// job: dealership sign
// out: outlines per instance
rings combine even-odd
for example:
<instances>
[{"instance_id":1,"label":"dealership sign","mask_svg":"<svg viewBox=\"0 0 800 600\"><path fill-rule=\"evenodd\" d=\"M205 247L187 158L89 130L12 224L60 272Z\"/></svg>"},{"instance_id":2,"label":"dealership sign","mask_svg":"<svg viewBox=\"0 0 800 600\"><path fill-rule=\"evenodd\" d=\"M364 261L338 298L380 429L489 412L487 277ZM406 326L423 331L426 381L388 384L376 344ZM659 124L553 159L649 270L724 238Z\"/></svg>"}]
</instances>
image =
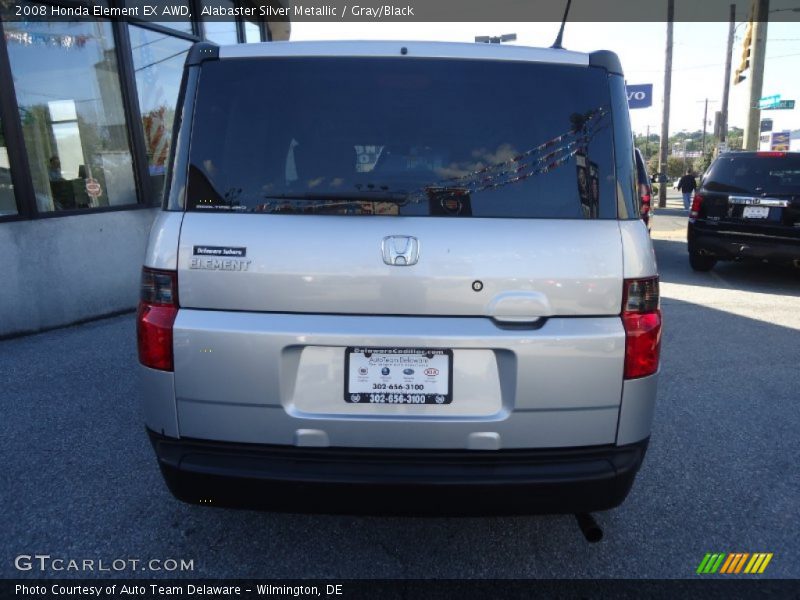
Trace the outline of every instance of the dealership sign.
<instances>
[{"instance_id":1,"label":"dealership sign","mask_svg":"<svg viewBox=\"0 0 800 600\"><path fill-rule=\"evenodd\" d=\"M626 87L627 91L628 103L630 109L646 108L652 106L652 84L638 84L636 85L627 85Z\"/></svg>"},{"instance_id":2,"label":"dealership sign","mask_svg":"<svg viewBox=\"0 0 800 600\"><path fill-rule=\"evenodd\" d=\"M771 137L772 137L771 141L770 150L775 151L789 151L790 147L790 137L791 135L790 131L782 131L778 132L772 132Z\"/></svg>"}]
</instances>

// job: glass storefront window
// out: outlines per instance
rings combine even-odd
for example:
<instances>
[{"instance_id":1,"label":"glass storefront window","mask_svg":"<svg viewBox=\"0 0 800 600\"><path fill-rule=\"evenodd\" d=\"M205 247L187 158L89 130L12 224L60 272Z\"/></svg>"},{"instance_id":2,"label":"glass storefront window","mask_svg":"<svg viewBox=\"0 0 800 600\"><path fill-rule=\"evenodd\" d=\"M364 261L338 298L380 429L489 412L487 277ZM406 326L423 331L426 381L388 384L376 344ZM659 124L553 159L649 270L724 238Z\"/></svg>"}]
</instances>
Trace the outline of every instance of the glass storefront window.
<instances>
[{"instance_id":1,"label":"glass storefront window","mask_svg":"<svg viewBox=\"0 0 800 600\"><path fill-rule=\"evenodd\" d=\"M18 214L12 182L8 152L1 120L0 122L0 217Z\"/></svg>"},{"instance_id":2,"label":"glass storefront window","mask_svg":"<svg viewBox=\"0 0 800 600\"><path fill-rule=\"evenodd\" d=\"M244 23L245 43L254 43L262 41L261 36L261 30L258 24L247 20L245 20Z\"/></svg>"},{"instance_id":3,"label":"glass storefront window","mask_svg":"<svg viewBox=\"0 0 800 600\"><path fill-rule=\"evenodd\" d=\"M213 16L204 18L203 25L206 39L217 44L222 45L234 44L238 43L237 25L235 17L229 17ZM235 5L233 0L203 0L202 5L207 8L216 8L233 9Z\"/></svg>"},{"instance_id":4,"label":"glass storefront window","mask_svg":"<svg viewBox=\"0 0 800 600\"><path fill-rule=\"evenodd\" d=\"M136 204L137 198L131 155L111 27L107 21L81 22L37 22L5 22L5 36L38 210L44 212Z\"/></svg>"},{"instance_id":5,"label":"glass storefront window","mask_svg":"<svg viewBox=\"0 0 800 600\"><path fill-rule=\"evenodd\" d=\"M129 30L137 91L139 102L153 196L160 200L162 195L176 105L186 53L191 46L191 42L139 27L130 24Z\"/></svg>"}]
</instances>

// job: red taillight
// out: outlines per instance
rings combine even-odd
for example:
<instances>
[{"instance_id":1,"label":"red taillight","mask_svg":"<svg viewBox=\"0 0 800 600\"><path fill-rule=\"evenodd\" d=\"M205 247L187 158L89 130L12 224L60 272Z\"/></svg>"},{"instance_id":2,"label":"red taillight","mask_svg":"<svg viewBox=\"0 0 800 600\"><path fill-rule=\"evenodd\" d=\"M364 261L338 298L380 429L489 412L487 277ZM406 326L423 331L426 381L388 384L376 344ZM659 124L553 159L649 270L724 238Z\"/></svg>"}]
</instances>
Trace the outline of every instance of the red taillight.
<instances>
[{"instance_id":1,"label":"red taillight","mask_svg":"<svg viewBox=\"0 0 800 600\"><path fill-rule=\"evenodd\" d=\"M651 208L651 198L650 194L642 194L641 197L641 205L640 212L642 220L647 224L649 223L650 214Z\"/></svg>"},{"instance_id":2,"label":"red taillight","mask_svg":"<svg viewBox=\"0 0 800 600\"><path fill-rule=\"evenodd\" d=\"M622 312L621 314L626 337L624 375L626 379L638 378L653 374L658 370L660 353L661 318L658 277L643 279L627 279L624 283Z\"/></svg>"},{"instance_id":3,"label":"red taillight","mask_svg":"<svg viewBox=\"0 0 800 600\"><path fill-rule=\"evenodd\" d=\"M649 224L649 215L651 208L651 199L650 190L648 186L644 184L639 184L640 204L640 215L645 224Z\"/></svg>"},{"instance_id":4,"label":"red taillight","mask_svg":"<svg viewBox=\"0 0 800 600\"><path fill-rule=\"evenodd\" d=\"M760 157L782 157L786 156L786 152L776 151L762 151L760 152L756 152L756 155Z\"/></svg>"},{"instance_id":5,"label":"red taillight","mask_svg":"<svg viewBox=\"0 0 800 600\"><path fill-rule=\"evenodd\" d=\"M158 270L145 267L142 272L140 299L137 315L137 336L139 360L144 365L151 368L168 371L173 371L173 324L178 311L177 288L177 275L175 271Z\"/></svg>"},{"instance_id":6,"label":"red taillight","mask_svg":"<svg viewBox=\"0 0 800 600\"><path fill-rule=\"evenodd\" d=\"M699 212L703 201L703 197L699 194L696 193L693 198L691 208L690 207L689 219L692 220L696 219L699 215Z\"/></svg>"}]
</instances>

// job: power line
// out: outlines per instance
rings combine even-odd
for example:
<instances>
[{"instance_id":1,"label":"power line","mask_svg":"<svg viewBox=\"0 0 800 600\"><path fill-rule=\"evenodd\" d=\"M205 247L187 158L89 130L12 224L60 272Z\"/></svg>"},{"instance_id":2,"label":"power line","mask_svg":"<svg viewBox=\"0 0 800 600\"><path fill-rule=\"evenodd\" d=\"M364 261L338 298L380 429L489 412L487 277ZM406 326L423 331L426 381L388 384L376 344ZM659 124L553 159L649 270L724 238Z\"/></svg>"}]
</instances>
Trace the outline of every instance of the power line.
<instances>
[{"instance_id":1,"label":"power line","mask_svg":"<svg viewBox=\"0 0 800 600\"><path fill-rule=\"evenodd\" d=\"M672 71L679 71L694 70L715 67L724 65L724 63L708 63L710 64L697 65L682 67L673 67ZM626 73L663 73L665 69L648 69L646 70L626 70ZM789 54L774 56L770 56L766 57L766 60L780 59L789 57L800 56L800 53Z\"/></svg>"}]
</instances>

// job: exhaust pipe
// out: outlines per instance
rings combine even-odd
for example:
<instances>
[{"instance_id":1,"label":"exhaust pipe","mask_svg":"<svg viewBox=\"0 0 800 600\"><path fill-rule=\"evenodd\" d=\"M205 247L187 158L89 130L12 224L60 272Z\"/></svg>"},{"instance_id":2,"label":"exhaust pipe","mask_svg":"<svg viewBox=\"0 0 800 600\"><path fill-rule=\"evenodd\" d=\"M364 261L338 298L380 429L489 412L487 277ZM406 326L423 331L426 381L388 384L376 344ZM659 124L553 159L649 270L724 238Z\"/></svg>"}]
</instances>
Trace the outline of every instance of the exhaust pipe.
<instances>
[{"instance_id":1,"label":"exhaust pipe","mask_svg":"<svg viewBox=\"0 0 800 600\"><path fill-rule=\"evenodd\" d=\"M579 513L575 515L579 527L586 540L590 543L596 543L603 539L603 531L591 514L587 513Z\"/></svg>"}]
</instances>

